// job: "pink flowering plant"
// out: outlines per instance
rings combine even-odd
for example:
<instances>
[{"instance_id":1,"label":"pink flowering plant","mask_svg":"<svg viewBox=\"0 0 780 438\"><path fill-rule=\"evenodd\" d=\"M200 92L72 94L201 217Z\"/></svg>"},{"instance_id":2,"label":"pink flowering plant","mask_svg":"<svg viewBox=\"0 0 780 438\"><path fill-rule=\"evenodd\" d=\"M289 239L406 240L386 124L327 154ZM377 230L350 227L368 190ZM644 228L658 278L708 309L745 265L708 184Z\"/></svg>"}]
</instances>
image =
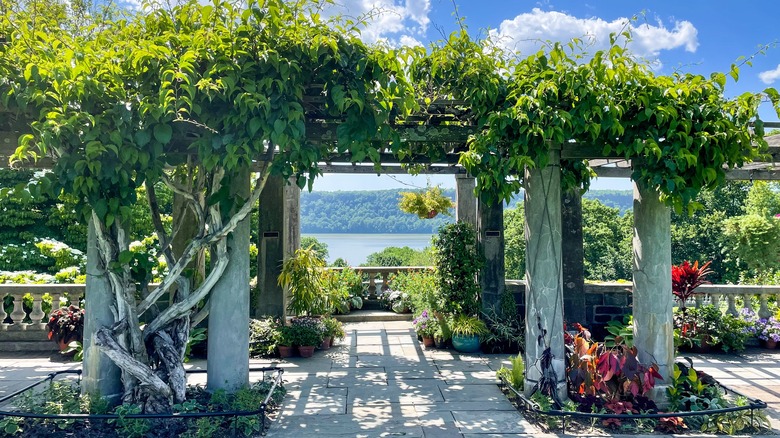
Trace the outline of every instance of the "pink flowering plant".
<instances>
[{"instance_id":1,"label":"pink flowering plant","mask_svg":"<svg viewBox=\"0 0 780 438\"><path fill-rule=\"evenodd\" d=\"M436 331L438 327L438 323L436 319L432 316L428 310L424 310L418 317L413 320L413 324L417 333L421 336L428 337L432 337Z\"/></svg>"}]
</instances>

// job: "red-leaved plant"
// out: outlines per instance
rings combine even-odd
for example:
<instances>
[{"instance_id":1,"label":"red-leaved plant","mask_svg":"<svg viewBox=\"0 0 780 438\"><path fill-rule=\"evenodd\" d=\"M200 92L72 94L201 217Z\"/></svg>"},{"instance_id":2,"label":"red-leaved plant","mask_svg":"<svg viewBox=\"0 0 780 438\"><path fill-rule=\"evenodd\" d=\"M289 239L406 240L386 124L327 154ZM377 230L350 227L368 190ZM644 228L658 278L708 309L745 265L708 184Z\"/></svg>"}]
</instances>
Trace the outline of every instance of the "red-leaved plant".
<instances>
[{"instance_id":1,"label":"red-leaved plant","mask_svg":"<svg viewBox=\"0 0 780 438\"><path fill-rule=\"evenodd\" d=\"M52 312L48 321L47 326L49 339L57 343L61 342L67 344L73 341L77 341L82 342L83 338L84 318L84 309L72 305L57 309Z\"/></svg>"},{"instance_id":2,"label":"red-leaved plant","mask_svg":"<svg viewBox=\"0 0 780 438\"><path fill-rule=\"evenodd\" d=\"M655 364L647 366L638 361L636 347L629 347L623 344L609 349L596 342L592 343L582 337L578 336L574 338L574 347L569 359L569 366L567 371L571 391L580 395L602 396L606 401L614 403L633 400L638 396L643 396L649 391L654 388L656 380L663 380ZM621 412L625 412L627 405L619 404Z\"/></svg>"},{"instance_id":3,"label":"red-leaved plant","mask_svg":"<svg viewBox=\"0 0 780 438\"><path fill-rule=\"evenodd\" d=\"M679 307L684 314L687 300L692 297L696 288L704 284L710 283L704 278L712 272L709 268L711 262L706 262L700 268L697 260L692 266L688 261L684 261L681 265L672 265L672 290L679 304Z\"/></svg>"}]
</instances>

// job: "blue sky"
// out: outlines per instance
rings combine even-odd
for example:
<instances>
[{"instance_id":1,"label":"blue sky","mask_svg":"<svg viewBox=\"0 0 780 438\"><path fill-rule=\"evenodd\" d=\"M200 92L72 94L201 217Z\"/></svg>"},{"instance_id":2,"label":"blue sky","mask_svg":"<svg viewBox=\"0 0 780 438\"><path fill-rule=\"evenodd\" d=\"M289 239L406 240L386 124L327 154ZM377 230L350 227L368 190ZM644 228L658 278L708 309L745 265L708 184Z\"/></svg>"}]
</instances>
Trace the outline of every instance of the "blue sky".
<instances>
[{"instance_id":1,"label":"blue sky","mask_svg":"<svg viewBox=\"0 0 780 438\"><path fill-rule=\"evenodd\" d=\"M481 32L498 38L501 42L527 53L538 50L541 40L566 41L576 37L591 41L593 51L607 44L609 33L621 29L628 18L638 16L633 25L634 42L629 46L634 53L652 61L658 74L670 74L677 71L707 75L716 71L727 72L740 56L749 58L765 45L770 45L765 54L752 58L753 67L742 65L738 84L730 81L727 86L727 94L733 96L747 91L756 92L770 86L780 89L780 47L774 47L780 39L780 29L777 24L780 13L780 1L746 2L717 0L635 1L616 0L568 1L456 0L458 11L472 34ZM429 44L458 29L452 0L337 0L339 12L359 16L375 6L385 11L364 29L363 36L369 42L383 39L395 44ZM364 190L405 187L388 176L364 176L327 175L315 181L314 190ZM593 189L631 189L630 180L603 178L593 184ZM454 188L454 176L432 176L430 183ZM764 120L778 121L777 116L769 104L761 107L761 115ZM402 180L423 187L427 184L425 176Z\"/></svg>"}]
</instances>

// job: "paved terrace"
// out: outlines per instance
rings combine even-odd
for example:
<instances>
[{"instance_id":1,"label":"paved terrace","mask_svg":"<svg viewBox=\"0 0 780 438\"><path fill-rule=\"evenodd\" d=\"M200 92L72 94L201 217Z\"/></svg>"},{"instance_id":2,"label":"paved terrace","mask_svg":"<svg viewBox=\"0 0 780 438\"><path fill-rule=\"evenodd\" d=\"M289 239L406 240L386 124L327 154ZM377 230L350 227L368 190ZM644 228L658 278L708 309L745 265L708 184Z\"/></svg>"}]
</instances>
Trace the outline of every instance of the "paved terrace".
<instances>
[{"instance_id":1,"label":"paved terrace","mask_svg":"<svg viewBox=\"0 0 780 438\"><path fill-rule=\"evenodd\" d=\"M268 437L340 437L353 436L468 437L543 436L541 432L518 413L495 385L495 372L506 359L506 355L460 354L453 351L424 350L418 342L409 322L346 323L347 338L327 352L318 351L311 359L294 358L284 361L252 360L252 366L278 365L284 367L288 393L281 411L268 432ZM726 385L769 404L773 428L780 431L780 354L755 349L740 356L720 355L692 355L696 367L711 374ZM32 354L7 354L0 358L0 397L52 371L76 367L80 365ZM189 366L196 368L205 367L205 361L193 361Z\"/></svg>"}]
</instances>

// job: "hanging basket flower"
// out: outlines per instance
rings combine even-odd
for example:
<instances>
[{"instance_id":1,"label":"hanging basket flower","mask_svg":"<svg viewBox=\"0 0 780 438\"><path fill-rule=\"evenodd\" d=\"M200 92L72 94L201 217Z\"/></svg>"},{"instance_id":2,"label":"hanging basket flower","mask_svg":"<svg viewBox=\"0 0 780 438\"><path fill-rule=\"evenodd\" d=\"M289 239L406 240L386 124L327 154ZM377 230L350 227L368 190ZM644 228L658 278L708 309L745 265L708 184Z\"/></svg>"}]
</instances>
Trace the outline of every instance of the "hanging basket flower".
<instances>
[{"instance_id":1,"label":"hanging basket flower","mask_svg":"<svg viewBox=\"0 0 780 438\"><path fill-rule=\"evenodd\" d=\"M441 187L430 187L424 192L402 192L398 207L404 212L417 215L420 219L432 219L442 212L442 214L451 215L449 210L455 206L452 199L442 194Z\"/></svg>"}]
</instances>

